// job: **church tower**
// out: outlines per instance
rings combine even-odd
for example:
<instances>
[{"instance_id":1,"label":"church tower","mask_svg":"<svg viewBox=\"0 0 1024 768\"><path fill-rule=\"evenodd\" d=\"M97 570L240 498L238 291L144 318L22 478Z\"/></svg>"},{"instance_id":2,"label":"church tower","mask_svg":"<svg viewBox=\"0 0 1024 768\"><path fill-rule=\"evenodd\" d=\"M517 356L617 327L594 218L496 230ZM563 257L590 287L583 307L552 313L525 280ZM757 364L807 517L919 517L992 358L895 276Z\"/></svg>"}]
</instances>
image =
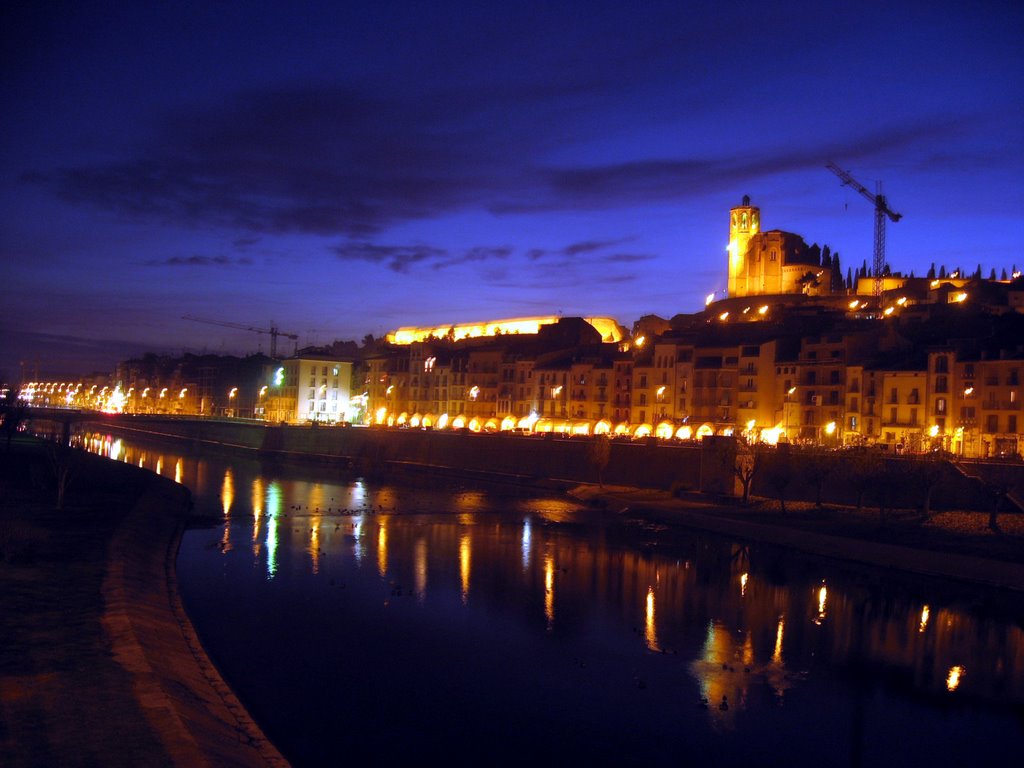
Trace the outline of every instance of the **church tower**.
<instances>
[{"instance_id":1,"label":"church tower","mask_svg":"<svg viewBox=\"0 0 1024 768\"><path fill-rule=\"evenodd\" d=\"M750 238L759 233L760 219L759 208L751 205L749 196L744 195L741 206L733 207L730 211L730 237L728 247L729 260L728 283L728 293L729 297L746 295L753 287L748 285L748 269L747 260Z\"/></svg>"}]
</instances>

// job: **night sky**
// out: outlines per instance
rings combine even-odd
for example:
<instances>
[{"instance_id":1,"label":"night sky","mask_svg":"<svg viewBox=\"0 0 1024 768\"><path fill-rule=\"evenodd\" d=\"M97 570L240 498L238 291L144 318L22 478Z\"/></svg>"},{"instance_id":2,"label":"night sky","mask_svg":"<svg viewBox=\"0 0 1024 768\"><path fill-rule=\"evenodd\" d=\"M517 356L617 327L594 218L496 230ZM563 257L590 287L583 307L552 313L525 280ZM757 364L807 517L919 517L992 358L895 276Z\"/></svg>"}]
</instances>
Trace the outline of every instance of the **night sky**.
<instances>
[{"instance_id":1,"label":"night sky","mask_svg":"<svg viewBox=\"0 0 1024 768\"><path fill-rule=\"evenodd\" d=\"M3 11L0 246L3 254L0 379L40 370L42 376L110 369L117 360L147 351L269 352L269 337L183 320L185 314L298 333L301 345L382 334L403 325L435 325L529 315L606 315L628 326L643 315L698 311L708 293L725 289L728 210L746 194L761 208L763 228L789 230L840 253L843 272L872 259L872 205L823 167L833 160L873 191L877 180L902 221L888 226L888 259L894 270L923 275L931 263L999 271L1024 264L1020 230L1024 205L1024 3L1009 2L833 3L479 2L467 3L27 3Z\"/></svg>"}]
</instances>

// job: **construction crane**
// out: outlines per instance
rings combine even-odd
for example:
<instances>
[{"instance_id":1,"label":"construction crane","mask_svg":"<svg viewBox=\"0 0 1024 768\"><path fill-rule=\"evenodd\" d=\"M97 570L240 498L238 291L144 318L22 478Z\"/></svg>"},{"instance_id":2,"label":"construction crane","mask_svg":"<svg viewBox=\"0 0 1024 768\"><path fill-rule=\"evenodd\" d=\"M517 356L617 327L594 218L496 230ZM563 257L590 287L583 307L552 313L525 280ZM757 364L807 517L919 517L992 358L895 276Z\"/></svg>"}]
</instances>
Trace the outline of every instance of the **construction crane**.
<instances>
[{"instance_id":1,"label":"construction crane","mask_svg":"<svg viewBox=\"0 0 1024 768\"><path fill-rule=\"evenodd\" d=\"M881 182L876 182L877 192L873 194L857 181L847 172L831 162L825 166L838 176L844 184L851 186L874 205L875 212L874 235L873 271L874 281L874 295L881 296L883 284L883 274L885 267L885 241L886 217L897 223L902 218L901 214L895 212L889 207L886 199L881 192Z\"/></svg>"},{"instance_id":2,"label":"construction crane","mask_svg":"<svg viewBox=\"0 0 1024 768\"><path fill-rule=\"evenodd\" d=\"M186 314L183 318L192 321L252 332L262 334L269 334L271 338L270 353L270 358L277 359L277 338L281 336L297 342L299 335L281 331L275 326L265 329L237 323L230 322L197 317Z\"/></svg>"}]
</instances>

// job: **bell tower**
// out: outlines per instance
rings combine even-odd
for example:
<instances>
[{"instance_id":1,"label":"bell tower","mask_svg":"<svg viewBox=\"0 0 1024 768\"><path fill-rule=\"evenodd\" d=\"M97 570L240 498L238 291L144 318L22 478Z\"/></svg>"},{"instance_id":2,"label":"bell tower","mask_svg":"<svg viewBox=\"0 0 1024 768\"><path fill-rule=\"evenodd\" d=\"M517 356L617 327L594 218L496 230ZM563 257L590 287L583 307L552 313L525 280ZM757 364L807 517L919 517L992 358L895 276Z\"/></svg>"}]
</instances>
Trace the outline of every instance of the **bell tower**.
<instances>
[{"instance_id":1,"label":"bell tower","mask_svg":"<svg viewBox=\"0 0 1024 768\"><path fill-rule=\"evenodd\" d=\"M745 195L740 206L733 207L730 211L730 237L728 247L728 293L730 297L746 295L749 291L747 258L749 242L752 236L758 234L760 225L760 213L759 208L750 204L750 197Z\"/></svg>"}]
</instances>

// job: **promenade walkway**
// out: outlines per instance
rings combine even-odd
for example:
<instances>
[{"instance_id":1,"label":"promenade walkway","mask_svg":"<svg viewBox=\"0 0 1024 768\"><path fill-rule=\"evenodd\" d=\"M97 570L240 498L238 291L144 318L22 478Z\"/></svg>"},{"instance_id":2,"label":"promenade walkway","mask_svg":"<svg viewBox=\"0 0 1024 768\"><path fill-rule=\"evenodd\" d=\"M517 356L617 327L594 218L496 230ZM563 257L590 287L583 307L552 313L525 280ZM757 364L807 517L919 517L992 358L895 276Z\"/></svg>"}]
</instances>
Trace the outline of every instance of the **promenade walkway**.
<instances>
[{"instance_id":1,"label":"promenade walkway","mask_svg":"<svg viewBox=\"0 0 1024 768\"><path fill-rule=\"evenodd\" d=\"M286 762L251 719L205 655L182 608L174 579L174 560L190 507L187 491L169 480L91 455L78 456L75 481L63 510L54 510L52 491L44 490L50 467L40 447L22 444L10 453L0 453L0 592L3 596L0 636L0 766L287 766Z\"/></svg>"},{"instance_id":2,"label":"promenade walkway","mask_svg":"<svg viewBox=\"0 0 1024 768\"><path fill-rule=\"evenodd\" d=\"M927 576L951 579L1018 592L1024 597L1024 514L1008 513L998 516L998 531L990 530L986 512L938 512L924 522L915 510L888 510L883 521L877 509L858 509L828 505L820 509L809 503L789 502L785 514L773 500L755 499L748 507L732 501L714 501L694 494L680 499L665 492L619 487L577 486L570 493L583 501L598 499L614 507L663 524L686 527L745 540L774 544L821 556Z\"/></svg>"}]
</instances>

